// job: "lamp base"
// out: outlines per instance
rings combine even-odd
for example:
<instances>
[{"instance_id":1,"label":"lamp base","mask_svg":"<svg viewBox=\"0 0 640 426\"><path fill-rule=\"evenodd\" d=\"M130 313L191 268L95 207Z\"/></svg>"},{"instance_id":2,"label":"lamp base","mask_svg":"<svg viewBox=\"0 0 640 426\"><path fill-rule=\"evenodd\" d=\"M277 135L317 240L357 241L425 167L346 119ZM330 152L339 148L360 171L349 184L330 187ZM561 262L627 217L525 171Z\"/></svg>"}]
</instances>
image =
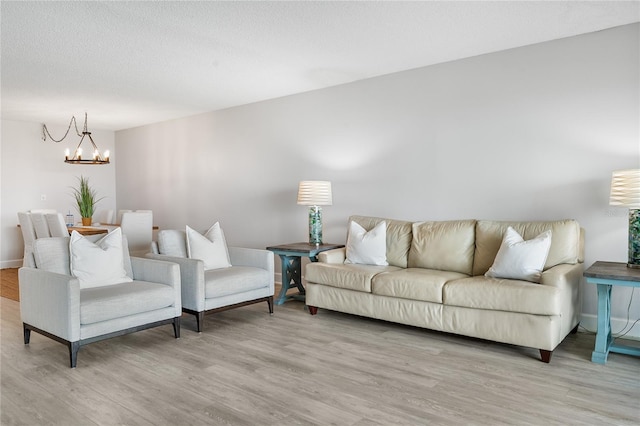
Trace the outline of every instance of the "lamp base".
<instances>
[{"instance_id":1,"label":"lamp base","mask_svg":"<svg viewBox=\"0 0 640 426\"><path fill-rule=\"evenodd\" d=\"M632 268L640 268L640 209L630 209L629 211L628 252L628 258L627 267Z\"/></svg>"},{"instance_id":2,"label":"lamp base","mask_svg":"<svg viewBox=\"0 0 640 426\"><path fill-rule=\"evenodd\" d=\"M322 244L322 209L318 206L311 206L309 209L309 244L313 244L318 245Z\"/></svg>"}]
</instances>

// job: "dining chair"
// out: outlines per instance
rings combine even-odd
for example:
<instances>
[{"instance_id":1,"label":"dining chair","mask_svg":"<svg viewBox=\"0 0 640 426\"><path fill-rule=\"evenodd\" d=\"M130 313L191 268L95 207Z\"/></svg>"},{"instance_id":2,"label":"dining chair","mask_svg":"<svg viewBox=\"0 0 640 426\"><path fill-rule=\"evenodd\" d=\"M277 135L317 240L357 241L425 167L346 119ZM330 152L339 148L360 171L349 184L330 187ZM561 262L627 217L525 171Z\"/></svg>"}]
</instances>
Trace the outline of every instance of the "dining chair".
<instances>
[{"instance_id":1,"label":"dining chair","mask_svg":"<svg viewBox=\"0 0 640 426\"><path fill-rule=\"evenodd\" d=\"M29 214L34 230L35 230L36 238L45 238L52 237L49 230L49 226L46 219L45 213L36 213L32 212Z\"/></svg>"},{"instance_id":2,"label":"dining chair","mask_svg":"<svg viewBox=\"0 0 640 426\"><path fill-rule=\"evenodd\" d=\"M99 223L102 224L112 224L117 222L114 222L114 211L113 209L109 209L107 210L102 210L97 212L94 216L94 220Z\"/></svg>"},{"instance_id":3,"label":"dining chair","mask_svg":"<svg viewBox=\"0 0 640 426\"><path fill-rule=\"evenodd\" d=\"M46 221L49 229L49 233L51 237L66 237L69 235L69 231L66 225L64 217L61 213L52 213L48 214L45 214Z\"/></svg>"},{"instance_id":4,"label":"dining chair","mask_svg":"<svg viewBox=\"0 0 640 426\"><path fill-rule=\"evenodd\" d=\"M33 213L37 213L48 214L55 213L58 211L54 209L32 209L28 212Z\"/></svg>"},{"instance_id":5,"label":"dining chair","mask_svg":"<svg viewBox=\"0 0 640 426\"><path fill-rule=\"evenodd\" d=\"M124 213L131 212L133 211L129 209L119 209L117 215L117 219L115 223L120 224L122 223L122 218Z\"/></svg>"},{"instance_id":6,"label":"dining chair","mask_svg":"<svg viewBox=\"0 0 640 426\"><path fill-rule=\"evenodd\" d=\"M23 238L24 245L23 260L23 266L28 266L33 265L33 243L36 239L36 234L31 220L30 213L26 212L17 212L18 219Z\"/></svg>"},{"instance_id":7,"label":"dining chair","mask_svg":"<svg viewBox=\"0 0 640 426\"><path fill-rule=\"evenodd\" d=\"M153 224L153 216L151 212L124 212L120 224L123 234L127 236L129 250L132 256L144 256L149 250L152 242Z\"/></svg>"}]
</instances>

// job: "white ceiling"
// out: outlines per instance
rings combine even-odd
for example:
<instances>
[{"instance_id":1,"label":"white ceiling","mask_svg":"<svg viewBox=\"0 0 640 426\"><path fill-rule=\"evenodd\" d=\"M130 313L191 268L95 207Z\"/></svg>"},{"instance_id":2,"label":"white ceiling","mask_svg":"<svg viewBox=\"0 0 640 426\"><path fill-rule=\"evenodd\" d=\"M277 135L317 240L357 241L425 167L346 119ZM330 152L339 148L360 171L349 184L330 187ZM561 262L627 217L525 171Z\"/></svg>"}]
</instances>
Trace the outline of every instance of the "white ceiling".
<instances>
[{"instance_id":1,"label":"white ceiling","mask_svg":"<svg viewBox=\"0 0 640 426\"><path fill-rule=\"evenodd\" d=\"M150 2L17 2L3 0L1 4L1 94L2 118L65 125L74 114L81 120L85 110L89 115L89 129L118 130L327 87L390 73L614 27L640 21L639 1L529 1L328 2L308 1L280 2L188 2L184 1Z\"/></svg>"}]
</instances>

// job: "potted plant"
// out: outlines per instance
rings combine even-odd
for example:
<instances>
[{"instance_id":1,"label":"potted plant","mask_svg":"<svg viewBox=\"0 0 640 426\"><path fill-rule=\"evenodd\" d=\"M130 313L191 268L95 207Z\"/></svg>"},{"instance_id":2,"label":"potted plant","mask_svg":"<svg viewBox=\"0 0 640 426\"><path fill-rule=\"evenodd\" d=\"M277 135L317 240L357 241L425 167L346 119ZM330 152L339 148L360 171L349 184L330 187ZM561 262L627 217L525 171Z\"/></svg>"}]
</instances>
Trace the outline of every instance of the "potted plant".
<instances>
[{"instance_id":1,"label":"potted plant","mask_svg":"<svg viewBox=\"0 0 640 426\"><path fill-rule=\"evenodd\" d=\"M92 217L95 211L95 205L103 198L98 198L95 190L90 187L88 178L81 176L78 178L79 182L79 186L76 188L72 188L74 193L78 208L78 210L82 218L82 222L83 226L90 226L92 222Z\"/></svg>"}]
</instances>

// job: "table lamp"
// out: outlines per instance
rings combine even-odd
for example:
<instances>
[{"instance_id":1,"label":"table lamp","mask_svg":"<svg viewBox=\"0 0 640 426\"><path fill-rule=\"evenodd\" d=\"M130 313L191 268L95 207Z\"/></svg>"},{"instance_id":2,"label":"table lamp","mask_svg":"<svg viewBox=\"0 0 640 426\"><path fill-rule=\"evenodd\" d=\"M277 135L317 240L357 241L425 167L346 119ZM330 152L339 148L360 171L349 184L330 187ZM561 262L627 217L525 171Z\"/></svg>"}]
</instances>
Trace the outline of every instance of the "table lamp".
<instances>
[{"instance_id":1,"label":"table lamp","mask_svg":"<svg viewBox=\"0 0 640 426\"><path fill-rule=\"evenodd\" d=\"M629 207L629 212L628 252L628 261L627 266L631 268L640 268L640 169L629 169L625 170L614 171L612 175L610 199L610 205Z\"/></svg>"},{"instance_id":2,"label":"table lamp","mask_svg":"<svg viewBox=\"0 0 640 426\"><path fill-rule=\"evenodd\" d=\"M301 181L299 185L297 203L299 205L305 205L309 206L309 244L313 244L318 245L322 244L322 210L320 206L327 205L332 205L332 195L331 182L327 181Z\"/></svg>"}]
</instances>

